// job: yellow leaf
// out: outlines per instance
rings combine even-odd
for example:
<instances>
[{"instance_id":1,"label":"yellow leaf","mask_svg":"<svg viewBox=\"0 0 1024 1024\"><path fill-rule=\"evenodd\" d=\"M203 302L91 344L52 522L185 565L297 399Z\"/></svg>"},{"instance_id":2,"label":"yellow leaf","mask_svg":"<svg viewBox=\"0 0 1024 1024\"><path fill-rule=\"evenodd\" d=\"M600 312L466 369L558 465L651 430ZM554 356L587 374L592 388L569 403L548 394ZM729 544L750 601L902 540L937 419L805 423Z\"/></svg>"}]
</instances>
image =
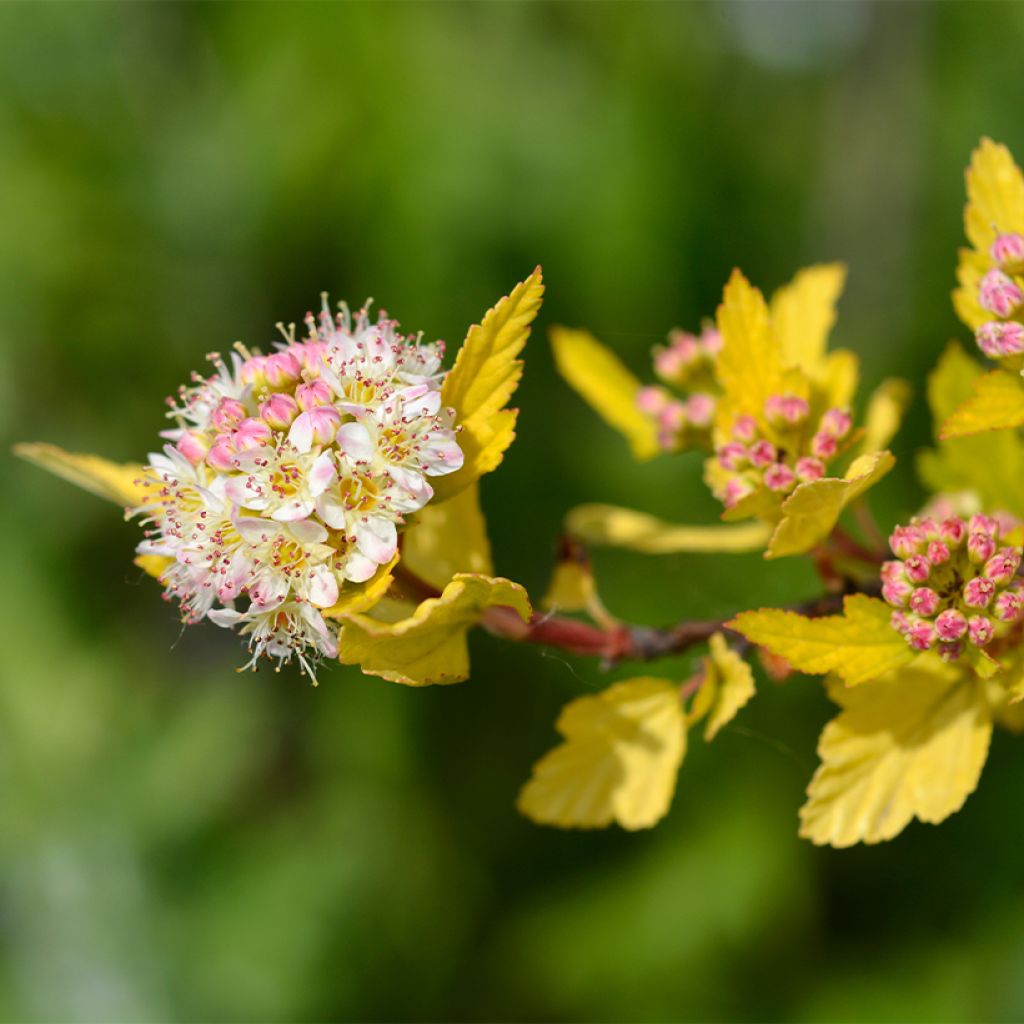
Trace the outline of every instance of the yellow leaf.
<instances>
[{"instance_id":1,"label":"yellow leaf","mask_svg":"<svg viewBox=\"0 0 1024 1024\"><path fill-rule=\"evenodd\" d=\"M982 365L968 354L958 342L952 340L947 346L934 369L927 378L927 399L933 419L934 435L938 438L940 425L972 394L974 381L986 372Z\"/></svg>"},{"instance_id":2,"label":"yellow leaf","mask_svg":"<svg viewBox=\"0 0 1024 1024\"><path fill-rule=\"evenodd\" d=\"M987 755L992 727L992 713L981 681L936 661L931 668L916 666L900 670L857 689L831 691L844 709L823 731L818 750L822 762L808 787L808 801L800 811L801 835L817 844L847 847L858 842L875 843L894 838L913 818L935 825L959 809L976 786Z\"/></svg>"},{"instance_id":3,"label":"yellow leaf","mask_svg":"<svg viewBox=\"0 0 1024 1024\"><path fill-rule=\"evenodd\" d=\"M13 446L15 454L100 497L126 507L133 507L147 501L147 490L142 481L147 468L138 464L119 464L94 455L69 453L54 445L43 443L23 443Z\"/></svg>"},{"instance_id":4,"label":"yellow leaf","mask_svg":"<svg viewBox=\"0 0 1024 1024\"><path fill-rule=\"evenodd\" d=\"M851 405L855 396L859 379L859 361L857 355L849 350L839 349L827 354L822 365L822 369L814 380L821 395L825 409L835 407L845 408Z\"/></svg>"},{"instance_id":5,"label":"yellow leaf","mask_svg":"<svg viewBox=\"0 0 1024 1024\"><path fill-rule=\"evenodd\" d=\"M160 581L160 579L167 568L174 563L174 559L167 556L155 555L139 555L134 560L134 564L141 568L148 575Z\"/></svg>"},{"instance_id":6,"label":"yellow leaf","mask_svg":"<svg viewBox=\"0 0 1024 1024\"><path fill-rule=\"evenodd\" d=\"M689 552L715 553L744 552L763 548L771 532L771 527L759 522L733 526L691 526L672 524L640 512L605 504L587 504L574 508L566 517L566 531L572 536L592 544L619 547L650 554Z\"/></svg>"},{"instance_id":7,"label":"yellow leaf","mask_svg":"<svg viewBox=\"0 0 1024 1024\"><path fill-rule=\"evenodd\" d=\"M479 502L479 486L474 484L442 504L429 504L416 515L415 519L402 535L401 555L403 568L430 585L442 589L457 572L491 575L493 571L490 546Z\"/></svg>"},{"instance_id":8,"label":"yellow leaf","mask_svg":"<svg viewBox=\"0 0 1024 1024\"><path fill-rule=\"evenodd\" d=\"M987 253L997 234L1011 232L1024 233L1024 178L1007 148L985 137L972 155L971 164L966 173L966 182L968 201L965 211L965 228L968 239L975 249Z\"/></svg>"},{"instance_id":9,"label":"yellow leaf","mask_svg":"<svg viewBox=\"0 0 1024 1024\"><path fill-rule=\"evenodd\" d=\"M362 583L346 582L340 593L338 603L322 611L324 617L330 619L339 619L346 615L367 611L377 605L385 596L390 588L394 578L394 570L400 558L397 554L388 564L381 565L373 577Z\"/></svg>"},{"instance_id":10,"label":"yellow leaf","mask_svg":"<svg viewBox=\"0 0 1024 1024\"><path fill-rule=\"evenodd\" d=\"M339 641L341 663L358 664L365 673L412 686L457 682L469 677L469 662L466 635L468 629L478 622L486 609L493 606L512 607L525 623L532 611L524 588L506 579L461 573L455 575L439 597L424 600L410 616L395 622L383 622L362 614L348 614L340 616L342 624Z\"/></svg>"},{"instance_id":11,"label":"yellow leaf","mask_svg":"<svg viewBox=\"0 0 1024 1024\"><path fill-rule=\"evenodd\" d=\"M816 265L800 270L789 284L779 289L772 297L770 313L772 326L781 346L782 357L785 367L796 366L815 377L825 358L828 337L836 321L836 304L842 292L846 276L846 267L840 263Z\"/></svg>"},{"instance_id":12,"label":"yellow leaf","mask_svg":"<svg viewBox=\"0 0 1024 1024\"><path fill-rule=\"evenodd\" d=\"M569 549L559 560L555 567L551 581L541 603L543 608L565 612L575 612L586 611L594 608L598 601L593 573L589 560L580 545L569 544Z\"/></svg>"},{"instance_id":13,"label":"yellow leaf","mask_svg":"<svg viewBox=\"0 0 1024 1024\"><path fill-rule=\"evenodd\" d=\"M863 595L845 597L843 614L817 618L808 618L792 611L767 609L742 613L726 625L752 642L787 660L794 669L812 674L836 673L849 685L863 683L910 662L916 655L891 625L891 609L881 600Z\"/></svg>"},{"instance_id":14,"label":"yellow leaf","mask_svg":"<svg viewBox=\"0 0 1024 1024\"><path fill-rule=\"evenodd\" d=\"M540 267L488 312L481 323L471 328L442 387L442 404L456 411L456 422L461 428L457 438L464 455L464 465L458 472L432 480L436 501L444 500L453 496L484 474L496 468L515 435L516 411L504 408L517 387L522 374L522 364L518 357L526 344L532 323L541 305L544 290Z\"/></svg>"},{"instance_id":15,"label":"yellow leaf","mask_svg":"<svg viewBox=\"0 0 1024 1024\"><path fill-rule=\"evenodd\" d=\"M602 828L614 822L629 830L649 828L664 816L672 800L676 778L686 748L686 729L677 686L662 679L643 677L617 683L598 695L578 698L565 707L555 726L566 740L536 763L531 778L522 789L517 805L521 813L536 822L566 828Z\"/></svg>"},{"instance_id":16,"label":"yellow leaf","mask_svg":"<svg viewBox=\"0 0 1024 1024\"><path fill-rule=\"evenodd\" d=\"M992 320L992 314L983 309L979 300L979 290L982 277L994 265L988 252L981 252L966 248L960 248L956 276L958 285L953 292L953 302L955 311L960 318L972 331Z\"/></svg>"},{"instance_id":17,"label":"yellow leaf","mask_svg":"<svg viewBox=\"0 0 1024 1024\"><path fill-rule=\"evenodd\" d=\"M864 453L871 453L885 449L898 431L903 415L910 403L912 392L910 385L906 381L896 378L891 378L882 382L870 397L864 421L864 436L861 442L860 450Z\"/></svg>"},{"instance_id":18,"label":"yellow leaf","mask_svg":"<svg viewBox=\"0 0 1024 1024\"><path fill-rule=\"evenodd\" d=\"M957 407L941 428L940 439L946 440L987 431L1008 429L1024 425L1024 385L1018 375L1001 370L994 370L976 379L973 384L973 394Z\"/></svg>"},{"instance_id":19,"label":"yellow leaf","mask_svg":"<svg viewBox=\"0 0 1024 1024\"><path fill-rule=\"evenodd\" d=\"M761 292L749 283L739 270L734 271L724 290L723 301L717 311L717 323L723 339L723 346L716 364L716 375L728 401L723 404L724 416L746 413L763 420L764 403L768 396L782 391L784 378L781 347L772 330L767 307Z\"/></svg>"},{"instance_id":20,"label":"yellow leaf","mask_svg":"<svg viewBox=\"0 0 1024 1024\"><path fill-rule=\"evenodd\" d=\"M765 557L774 558L803 553L811 549L830 534L844 508L866 491L890 471L896 460L889 452L875 452L860 456L851 464L843 478L825 478L799 485L782 505L783 517L776 528Z\"/></svg>"},{"instance_id":21,"label":"yellow leaf","mask_svg":"<svg viewBox=\"0 0 1024 1024\"><path fill-rule=\"evenodd\" d=\"M705 728L704 738L708 741L713 740L719 731L734 718L738 711L748 703L755 693L755 685L751 667L728 645L722 633L715 633L710 640L709 655L710 667L714 673L716 687L715 694Z\"/></svg>"},{"instance_id":22,"label":"yellow leaf","mask_svg":"<svg viewBox=\"0 0 1024 1024\"><path fill-rule=\"evenodd\" d=\"M612 351L587 332L555 326L549 331L557 368L565 379L609 425L624 435L637 459L648 459L659 453L656 422L637 408L636 399L641 384Z\"/></svg>"}]
</instances>

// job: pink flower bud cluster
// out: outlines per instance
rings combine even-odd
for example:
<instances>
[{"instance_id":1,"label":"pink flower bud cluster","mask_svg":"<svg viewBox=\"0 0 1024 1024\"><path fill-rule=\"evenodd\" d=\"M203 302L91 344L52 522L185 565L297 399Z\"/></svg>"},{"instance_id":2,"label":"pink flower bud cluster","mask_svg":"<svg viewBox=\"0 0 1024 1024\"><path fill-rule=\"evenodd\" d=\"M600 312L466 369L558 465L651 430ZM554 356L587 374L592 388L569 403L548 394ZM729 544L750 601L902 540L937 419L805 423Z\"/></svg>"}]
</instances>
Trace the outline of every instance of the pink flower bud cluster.
<instances>
[{"instance_id":1,"label":"pink flower bud cluster","mask_svg":"<svg viewBox=\"0 0 1024 1024\"><path fill-rule=\"evenodd\" d=\"M262 655L286 662L294 655L309 674L317 657L337 655L337 636L322 612L338 603L346 585L364 582L395 557L401 525L434 496L428 479L456 471L463 461L450 410L441 407L443 343L427 344L397 333L397 323L382 315L374 324L365 308L353 316L345 305L334 317L325 300L318 316L306 314L307 336L298 339L292 326L269 355L238 347L228 362L213 354L214 374L194 379L169 402L175 427L162 434L171 443L150 458L149 499L136 510L146 516L146 539L137 550L169 560L161 577L167 598L178 599L186 623L206 618L246 635L254 664Z\"/></svg>"},{"instance_id":2,"label":"pink flower bud cluster","mask_svg":"<svg viewBox=\"0 0 1024 1024\"><path fill-rule=\"evenodd\" d=\"M996 318L976 328L976 341L982 352L992 359L1011 359L1024 354L1024 326L1020 321L1024 308L1024 236L1016 233L998 234L990 249L990 256L995 265L984 274L979 284L978 299L980 307Z\"/></svg>"},{"instance_id":3,"label":"pink flower bud cluster","mask_svg":"<svg viewBox=\"0 0 1024 1024\"><path fill-rule=\"evenodd\" d=\"M706 325L698 336L678 329L670 333L668 346L656 346L653 352L655 375L683 396L679 397L670 389L658 386L643 387L637 392L636 403L638 409L656 422L659 446L665 451L674 451L689 447L708 447L717 401L717 387L714 376L714 366L723 341L714 326Z\"/></svg>"},{"instance_id":4,"label":"pink flower bud cluster","mask_svg":"<svg viewBox=\"0 0 1024 1024\"><path fill-rule=\"evenodd\" d=\"M728 509L763 486L783 499L801 483L814 481L825 476L827 463L836 456L852 428L852 419L847 411L837 408L828 409L814 425L810 418L810 407L806 399L792 394L776 394L767 399L763 410L764 420L770 433L770 438L753 415L741 415L734 421L730 439L716 448L716 457L719 465L726 473L718 495Z\"/></svg>"},{"instance_id":5,"label":"pink flower bud cluster","mask_svg":"<svg viewBox=\"0 0 1024 1024\"><path fill-rule=\"evenodd\" d=\"M1008 632L1024 613L1024 582L1017 574L1022 562L1022 547L1000 544L1000 524L993 516L975 515L967 519L953 516L945 519L915 518L907 525L897 527L890 538L890 546L897 559L882 564L882 596L894 609L891 623L913 649L923 651L935 648L945 660L956 660L970 647L983 649Z\"/></svg>"}]
</instances>

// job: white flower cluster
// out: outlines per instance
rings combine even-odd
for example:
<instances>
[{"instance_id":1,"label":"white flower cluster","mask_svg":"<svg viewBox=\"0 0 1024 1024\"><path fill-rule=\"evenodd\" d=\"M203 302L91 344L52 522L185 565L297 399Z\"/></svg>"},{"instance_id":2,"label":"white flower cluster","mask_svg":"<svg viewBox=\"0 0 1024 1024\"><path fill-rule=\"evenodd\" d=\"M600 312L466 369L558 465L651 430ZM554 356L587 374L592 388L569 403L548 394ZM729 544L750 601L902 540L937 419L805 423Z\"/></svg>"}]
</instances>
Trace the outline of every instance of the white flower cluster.
<instances>
[{"instance_id":1,"label":"white flower cluster","mask_svg":"<svg viewBox=\"0 0 1024 1024\"><path fill-rule=\"evenodd\" d=\"M172 443L150 458L149 499L135 511L145 516L146 536L137 551L169 560L161 576L168 598L178 599L186 623L206 618L247 635L252 665L263 655L281 662L295 657L311 676L316 658L337 656L337 634L321 613L337 603L346 583L364 582L394 558L404 518L424 507L434 494L428 478L455 472L463 463L450 410L441 408L443 343L426 344L397 332L398 324L382 315L372 323L366 307L353 316L343 304L333 317L324 298L320 315L306 314L307 336L298 340L292 326L268 356L238 346L228 362L213 354L214 375L198 376L169 403L177 427L162 434Z\"/></svg>"}]
</instances>

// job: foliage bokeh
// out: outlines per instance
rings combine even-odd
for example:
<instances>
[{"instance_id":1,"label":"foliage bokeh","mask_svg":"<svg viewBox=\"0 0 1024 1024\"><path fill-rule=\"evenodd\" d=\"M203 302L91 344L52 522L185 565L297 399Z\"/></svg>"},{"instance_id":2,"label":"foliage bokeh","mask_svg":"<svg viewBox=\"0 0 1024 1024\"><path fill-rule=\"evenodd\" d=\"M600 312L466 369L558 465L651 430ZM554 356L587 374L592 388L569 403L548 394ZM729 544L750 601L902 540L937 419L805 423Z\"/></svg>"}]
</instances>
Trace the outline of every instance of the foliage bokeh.
<instances>
[{"instance_id":1,"label":"foliage bokeh","mask_svg":"<svg viewBox=\"0 0 1024 1024\"><path fill-rule=\"evenodd\" d=\"M639 371L670 325L692 327L713 310L734 264L770 290L807 262L841 258L852 270L834 339L860 352L867 387L894 373L916 382L919 395L895 449L903 464L871 498L883 522L916 506L912 453L928 441L923 378L958 325L948 299L961 232L962 166L982 133L1024 152L1015 103L1024 10L1016 5L752 4L10 5L0 8L0 426L3 442L35 437L129 461L149 451L162 424L162 399L213 348L270 341L273 321L299 318L323 288L356 303L371 294L408 327L455 342L490 302L542 262L549 293L528 353L517 444L482 489L499 570L542 594L564 510L583 501L614 501L682 522L716 517L695 457L639 464L554 373L543 330L550 323L587 324ZM1019 1019L1024 1013L1018 827L1005 799L1024 783L1010 739L999 735L979 793L941 830L915 825L894 844L837 853L798 841L794 824L827 703L816 682L770 685L721 737L716 757L694 742L669 819L651 834L561 834L518 819L512 800L532 761L551 745L558 707L607 681L594 664L475 635L470 683L412 692L337 666L313 690L296 673L237 675L238 643L217 629L182 629L130 561L136 534L102 503L5 456L0 724L0 1014L9 1019ZM758 559L598 553L601 590L617 615L650 624L796 600L815 591L808 567Z\"/></svg>"}]
</instances>

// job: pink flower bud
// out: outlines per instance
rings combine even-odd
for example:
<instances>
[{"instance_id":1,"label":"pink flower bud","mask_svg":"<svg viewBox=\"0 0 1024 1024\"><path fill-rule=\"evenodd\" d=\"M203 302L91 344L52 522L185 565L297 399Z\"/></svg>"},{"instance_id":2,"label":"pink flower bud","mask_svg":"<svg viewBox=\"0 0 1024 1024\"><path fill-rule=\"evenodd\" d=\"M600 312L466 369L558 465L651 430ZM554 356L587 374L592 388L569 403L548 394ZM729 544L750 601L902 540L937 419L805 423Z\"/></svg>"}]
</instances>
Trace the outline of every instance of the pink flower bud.
<instances>
[{"instance_id":1,"label":"pink flower bud","mask_svg":"<svg viewBox=\"0 0 1024 1024\"><path fill-rule=\"evenodd\" d=\"M995 631L993 624L986 616L971 616L968 625L968 636L970 640L975 646L982 647L986 645L993 639Z\"/></svg>"},{"instance_id":2,"label":"pink flower bud","mask_svg":"<svg viewBox=\"0 0 1024 1024\"><path fill-rule=\"evenodd\" d=\"M928 542L939 540L941 535L938 523L933 519L929 517L919 518L913 521Z\"/></svg>"},{"instance_id":3,"label":"pink flower bud","mask_svg":"<svg viewBox=\"0 0 1024 1024\"><path fill-rule=\"evenodd\" d=\"M1005 591L996 598L994 608L997 618L1004 622L1013 622L1019 618L1024 603L1018 593L1013 591Z\"/></svg>"},{"instance_id":4,"label":"pink flower bud","mask_svg":"<svg viewBox=\"0 0 1024 1024\"><path fill-rule=\"evenodd\" d=\"M905 579L905 575L903 562L898 560L891 560L883 563L880 571L881 579L885 582L889 582L895 580L901 580Z\"/></svg>"},{"instance_id":5,"label":"pink flower bud","mask_svg":"<svg viewBox=\"0 0 1024 1024\"><path fill-rule=\"evenodd\" d=\"M282 392L273 394L259 406L260 417L271 427L278 430L284 430L289 427L299 411L297 402L292 396Z\"/></svg>"},{"instance_id":6,"label":"pink flower bud","mask_svg":"<svg viewBox=\"0 0 1024 1024\"><path fill-rule=\"evenodd\" d=\"M232 435L232 443L238 452L247 451L260 447L271 444L273 440L273 434L271 428L263 420L255 418L246 418Z\"/></svg>"},{"instance_id":7,"label":"pink flower bud","mask_svg":"<svg viewBox=\"0 0 1024 1024\"><path fill-rule=\"evenodd\" d=\"M946 519L941 523L940 530L940 536L947 545L951 547L955 547L959 546L967 535L967 529L966 525L962 519L958 517L951 517Z\"/></svg>"},{"instance_id":8,"label":"pink flower bud","mask_svg":"<svg viewBox=\"0 0 1024 1024\"><path fill-rule=\"evenodd\" d=\"M1005 537L1007 534L1021 525L1021 521L1010 513L1005 511L995 511L992 517L998 528L1000 535Z\"/></svg>"},{"instance_id":9,"label":"pink flower bud","mask_svg":"<svg viewBox=\"0 0 1024 1024\"><path fill-rule=\"evenodd\" d=\"M301 367L297 358L290 351L278 351L267 357L264 369L264 375L269 385L276 388L284 387L298 380L301 373Z\"/></svg>"},{"instance_id":10,"label":"pink flower bud","mask_svg":"<svg viewBox=\"0 0 1024 1024\"><path fill-rule=\"evenodd\" d=\"M882 595L885 601L894 607L899 608L905 607L914 589L910 583L904 580L892 580L884 583L882 589Z\"/></svg>"},{"instance_id":11,"label":"pink flower bud","mask_svg":"<svg viewBox=\"0 0 1024 1024\"><path fill-rule=\"evenodd\" d=\"M938 608L940 601L939 595L929 587L918 587L911 593L909 605L912 611L924 617L930 617L934 615Z\"/></svg>"},{"instance_id":12,"label":"pink flower bud","mask_svg":"<svg viewBox=\"0 0 1024 1024\"><path fill-rule=\"evenodd\" d=\"M218 436L206 457L207 463L214 468L221 471L229 471L234 468L234 460L237 453L229 435L223 434Z\"/></svg>"},{"instance_id":13,"label":"pink flower bud","mask_svg":"<svg viewBox=\"0 0 1024 1024\"><path fill-rule=\"evenodd\" d=\"M996 584L1005 585L1012 580L1020 566L1021 556L1019 552L1012 548L1002 548L986 562L982 573Z\"/></svg>"},{"instance_id":14,"label":"pink flower bud","mask_svg":"<svg viewBox=\"0 0 1024 1024\"><path fill-rule=\"evenodd\" d=\"M995 584L985 577L979 577L969 581L964 587L963 592L964 602L968 607L982 609L988 606L995 594Z\"/></svg>"},{"instance_id":15,"label":"pink flower bud","mask_svg":"<svg viewBox=\"0 0 1024 1024\"><path fill-rule=\"evenodd\" d=\"M904 564L905 570L908 580L914 583L922 583L928 580L931 570L931 566L927 559L921 555L915 554L906 558Z\"/></svg>"},{"instance_id":16,"label":"pink flower bud","mask_svg":"<svg viewBox=\"0 0 1024 1024\"><path fill-rule=\"evenodd\" d=\"M968 536L967 548L969 557L972 562L979 564L987 562L996 551L996 543L992 536L983 532L973 532Z\"/></svg>"},{"instance_id":17,"label":"pink flower bud","mask_svg":"<svg viewBox=\"0 0 1024 1024\"><path fill-rule=\"evenodd\" d=\"M1016 355L1024 352L1024 326L1015 321L991 321L976 329L975 335L978 346L985 355L991 358L998 358Z\"/></svg>"},{"instance_id":18,"label":"pink flower bud","mask_svg":"<svg viewBox=\"0 0 1024 1024\"><path fill-rule=\"evenodd\" d=\"M932 541L928 546L926 554L929 561L934 565L942 565L950 559L950 551L947 545L941 541Z\"/></svg>"},{"instance_id":19,"label":"pink flower bud","mask_svg":"<svg viewBox=\"0 0 1024 1024\"><path fill-rule=\"evenodd\" d=\"M743 443L748 444L752 443L758 435L758 428L756 419L752 416L748 415L740 415L734 422L732 428L732 435L734 439Z\"/></svg>"},{"instance_id":20,"label":"pink flower bud","mask_svg":"<svg viewBox=\"0 0 1024 1024\"><path fill-rule=\"evenodd\" d=\"M823 477L825 473L825 465L821 460L811 457L802 457L797 462L795 468L797 476L804 481L812 481L817 480Z\"/></svg>"},{"instance_id":21,"label":"pink flower bud","mask_svg":"<svg viewBox=\"0 0 1024 1024\"><path fill-rule=\"evenodd\" d=\"M686 417L696 428L703 429L709 428L715 415L716 399L711 395L703 393L692 393L686 401Z\"/></svg>"},{"instance_id":22,"label":"pink flower bud","mask_svg":"<svg viewBox=\"0 0 1024 1024\"><path fill-rule=\"evenodd\" d=\"M699 339L691 333L679 330L670 332L669 339L671 351L675 353L682 365L689 365L699 360L703 354Z\"/></svg>"},{"instance_id":23,"label":"pink flower bud","mask_svg":"<svg viewBox=\"0 0 1024 1024\"><path fill-rule=\"evenodd\" d=\"M926 620L918 620L911 623L905 635L910 646L915 649L921 651L928 650L936 643L936 633L934 625Z\"/></svg>"},{"instance_id":24,"label":"pink flower bud","mask_svg":"<svg viewBox=\"0 0 1024 1024\"><path fill-rule=\"evenodd\" d=\"M660 387L648 386L639 389L636 396L636 407L642 412L648 415L655 416L663 409L668 400L666 393Z\"/></svg>"},{"instance_id":25,"label":"pink flower bud","mask_svg":"<svg viewBox=\"0 0 1024 1024\"><path fill-rule=\"evenodd\" d=\"M264 371L267 357L263 356L254 356L244 361L239 370L239 379L246 384L251 384L259 382L263 379Z\"/></svg>"},{"instance_id":26,"label":"pink flower bud","mask_svg":"<svg viewBox=\"0 0 1024 1024\"><path fill-rule=\"evenodd\" d=\"M683 362L678 353L670 348L659 347L654 350L654 366L655 372L660 378L669 382L673 381L679 376L683 366Z\"/></svg>"},{"instance_id":27,"label":"pink flower bud","mask_svg":"<svg viewBox=\"0 0 1024 1024\"><path fill-rule=\"evenodd\" d=\"M726 483L724 491L723 502L726 508L732 508L755 490L754 486L746 479L742 477L733 477Z\"/></svg>"},{"instance_id":28,"label":"pink flower bud","mask_svg":"<svg viewBox=\"0 0 1024 1024\"><path fill-rule=\"evenodd\" d=\"M777 452L774 446L766 440L762 439L753 444L749 450L749 455L752 462L756 467L763 468L771 465L777 460Z\"/></svg>"},{"instance_id":29,"label":"pink flower bud","mask_svg":"<svg viewBox=\"0 0 1024 1024\"><path fill-rule=\"evenodd\" d=\"M295 392L295 397L300 408L304 411L330 404L332 397L331 389L323 379L317 379L298 386Z\"/></svg>"},{"instance_id":30,"label":"pink flower bud","mask_svg":"<svg viewBox=\"0 0 1024 1024\"><path fill-rule=\"evenodd\" d=\"M193 465L197 465L203 461L207 454L210 446L209 442L205 436L195 431L186 431L176 443L176 448Z\"/></svg>"},{"instance_id":31,"label":"pink flower bud","mask_svg":"<svg viewBox=\"0 0 1024 1024\"><path fill-rule=\"evenodd\" d=\"M990 255L995 262L1002 264L1018 264L1024 261L1024 237L1017 233L1002 233L996 237L990 248Z\"/></svg>"},{"instance_id":32,"label":"pink flower bud","mask_svg":"<svg viewBox=\"0 0 1024 1024\"><path fill-rule=\"evenodd\" d=\"M1008 318L1024 299L1024 293L1014 280L1002 271L997 269L991 269L983 277L979 286L979 303L985 310L1003 318Z\"/></svg>"},{"instance_id":33,"label":"pink flower bud","mask_svg":"<svg viewBox=\"0 0 1024 1024\"><path fill-rule=\"evenodd\" d=\"M720 464L723 468L732 471L741 470L750 464L749 456L745 446L737 442L728 442L718 450L717 457Z\"/></svg>"},{"instance_id":34,"label":"pink flower bud","mask_svg":"<svg viewBox=\"0 0 1024 1024\"><path fill-rule=\"evenodd\" d=\"M685 406L677 400L670 400L659 413L657 419L660 429L665 433L673 436L685 427L687 420Z\"/></svg>"},{"instance_id":35,"label":"pink flower bud","mask_svg":"<svg viewBox=\"0 0 1024 1024\"><path fill-rule=\"evenodd\" d=\"M927 545L927 539L921 529L915 523L897 526L890 537L889 542L892 551L899 558L905 558L923 551Z\"/></svg>"},{"instance_id":36,"label":"pink flower bud","mask_svg":"<svg viewBox=\"0 0 1024 1024\"><path fill-rule=\"evenodd\" d=\"M980 513L976 513L970 517L968 528L970 533L981 532L996 535L999 530L999 526L998 522L994 517Z\"/></svg>"},{"instance_id":37,"label":"pink flower bud","mask_svg":"<svg viewBox=\"0 0 1024 1024\"><path fill-rule=\"evenodd\" d=\"M838 450L838 443L836 437L831 434L823 432L818 432L813 437L811 441L811 450L813 455L826 461L834 457Z\"/></svg>"},{"instance_id":38,"label":"pink flower bud","mask_svg":"<svg viewBox=\"0 0 1024 1024\"><path fill-rule=\"evenodd\" d=\"M852 426L852 418L848 412L839 408L832 408L824 413L820 422L820 431L833 436L838 439L842 439L849 433Z\"/></svg>"},{"instance_id":39,"label":"pink flower bud","mask_svg":"<svg viewBox=\"0 0 1024 1024\"><path fill-rule=\"evenodd\" d=\"M211 414L211 424L219 431L223 432L235 429L247 415L246 407L239 401L231 398L222 398Z\"/></svg>"},{"instance_id":40,"label":"pink flower bud","mask_svg":"<svg viewBox=\"0 0 1024 1024\"><path fill-rule=\"evenodd\" d=\"M293 423L289 432L289 441L300 451L306 452L314 445L328 445L334 440L341 422L340 413L333 406L322 406L301 413Z\"/></svg>"},{"instance_id":41,"label":"pink flower bud","mask_svg":"<svg viewBox=\"0 0 1024 1024\"><path fill-rule=\"evenodd\" d=\"M891 615L891 625L896 631L903 635L907 633L911 624L909 617L902 611L898 610L894 610Z\"/></svg>"},{"instance_id":42,"label":"pink flower bud","mask_svg":"<svg viewBox=\"0 0 1024 1024\"><path fill-rule=\"evenodd\" d=\"M724 343L720 333L714 326L707 326L702 329L700 340L706 354L713 357L717 355L721 350Z\"/></svg>"},{"instance_id":43,"label":"pink flower bud","mask_svg":"<svg viewBox=\"0 0 1024 1024\"><path fill-rule=\"evenodd\" d=\"M796 478L792 469L783 463L775 463L766 469L763 476L764 485L776 492L784 492L790 490L796 482Z\"/></svg>"},{"instance_id":44,"label":"pink flower bud","mask_svg":"<svg viewBox=\"0 0 1024 1024\"><path fill-rule=\"evenodd\" d=\"M936 632L941 641L954 642L959 640L966 634L968 627L967 618L960 611L951 608L939 614L935 621Z\"/></svg>"},{"instance_id":45,"label":"pink flower bud","mask_svg":"<svg viewBox=\"0 0 1024 1024\"><path fill-rule=\"evenodd\" d=\"M946 662L952 662L957 660L963 655L964 645L962 642L952 642L948 643L940 643L937 648L940 658Z\"/></svg>"},{"instance_id":46,"label":"pink flower bud","mask_svg":"<svg viewBox=\"0 0 1024 1024\"><path fill-rule=\"evenodd\" d=\"M768 397L764 407L765 415L769 422L778 427L789 425L794 426L803 422L809 414L810 408L806 400L795 395L790 394L780 395L776 394Z\"/></svg>"}]
</instances>

